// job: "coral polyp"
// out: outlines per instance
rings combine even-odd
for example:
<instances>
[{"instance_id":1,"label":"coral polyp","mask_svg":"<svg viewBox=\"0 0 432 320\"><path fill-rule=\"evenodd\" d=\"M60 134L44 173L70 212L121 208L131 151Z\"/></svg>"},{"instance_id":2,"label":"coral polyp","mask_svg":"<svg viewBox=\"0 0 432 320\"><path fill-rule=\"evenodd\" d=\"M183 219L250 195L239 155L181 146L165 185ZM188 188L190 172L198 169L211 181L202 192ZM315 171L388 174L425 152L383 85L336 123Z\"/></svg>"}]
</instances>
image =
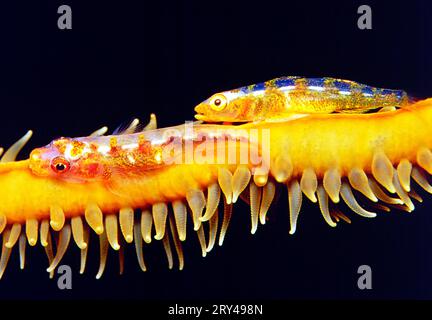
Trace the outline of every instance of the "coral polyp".
<instances>
[{"instance_id":1,"label":"coral polyp","mask_svg":"<svg viewBox=\"0 0 432 320\"><path fill-rule=\"evenodd\" d=\"M166 128L156 128L156 118L152 115L149 125L138 130L138 121L133 121L129 127L113 135L105 135L105 127L86 137L57 139L44 147L34 149L27 160L15 161L17 154L31 136L31 131L4 153L0 165L0 229L3 239L0 267L0 276L4 274L12 249L18 244L23 268L27 243L31 246L42 245L47 253L51 275L60 262L72 240L81 251L80 273L85 271L90 231L98 235L100 246L100 265L97 278L101 277L105 268L108 249L122 250L124 244L134 243L141 270L147 269L143 256L143 244L162 240L170 269L174 264L172 245L177 253L179 269L184 267L182 244L187 238L187 225L191 224L198 237L203 257L217 244L222 245L233 213L233 206L240 198L250 205L251 220L250 231L255 234L259 225L265 223L277 189L286 187L289 203L290 234L295 233L304 198L317 203L325 221L333 228L340 220L350 222L350 218L339 209L342 201L355 213L366 218L376 217L379 212L393 210L414 211L413 199L422 200L415 190L418 186L432 194L432 187L428 181L432 168L430 129L432 124L432 98L416 102L408 101L404 92L380 92L389 95L382 99L375 95L374 112L360 108L357 112L309 112L305 109L300 112L269 119L255 119L239 125L230 123L214 124L197 122ZM213 99L213 103L221 106L227 103ZM326 97L330 105L332 97Z\"/></svg>"}]
</instances>

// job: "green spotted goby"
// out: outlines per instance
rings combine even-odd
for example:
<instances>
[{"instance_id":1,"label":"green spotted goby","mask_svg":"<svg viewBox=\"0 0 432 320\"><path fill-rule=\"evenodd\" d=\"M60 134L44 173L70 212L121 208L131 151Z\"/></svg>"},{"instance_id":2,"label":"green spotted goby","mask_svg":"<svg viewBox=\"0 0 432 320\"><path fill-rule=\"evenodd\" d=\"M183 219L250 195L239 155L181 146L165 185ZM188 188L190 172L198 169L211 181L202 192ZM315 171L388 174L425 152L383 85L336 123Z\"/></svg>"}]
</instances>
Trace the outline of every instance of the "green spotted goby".
<instances>
[{"instance_id":1,"label":"green spotted goby","mask_svg":"<svg viewBox=\"0 0 432 320\"><path fill-rule=\"evenodd\" d=\"M266 120L283 120L297 114L324 113L364 113L376 109L392 109L402 107L410 101L405 91L377 88L358 83L353 81L326 77L322 78L307 78L290 76L282 77L261 83L247 86L232 90L217 93L195 107L196 119L208 122L246 122Z\"/></svg>"}]
</instances>

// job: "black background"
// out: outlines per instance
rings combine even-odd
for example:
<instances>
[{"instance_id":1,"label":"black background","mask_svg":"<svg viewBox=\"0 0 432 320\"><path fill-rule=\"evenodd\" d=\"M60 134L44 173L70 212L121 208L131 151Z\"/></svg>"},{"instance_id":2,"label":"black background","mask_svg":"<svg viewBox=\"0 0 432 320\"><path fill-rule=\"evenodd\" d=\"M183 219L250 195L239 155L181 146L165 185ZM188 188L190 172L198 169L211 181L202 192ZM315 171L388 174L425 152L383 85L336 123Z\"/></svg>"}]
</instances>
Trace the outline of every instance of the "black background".
<instances>
[{"instance_id":1,"label":"black background","mask_svg":"<svg viewBox=\"0 0 432 320\"><path fill-rule=\"evenodd\" d=\"M431 23L432 5L429 1L266 1L112 1L22 1L2 3L0 11L0 141L6 147L31 128L36 132L21 156L26 157L31 149L60 136L83 136L104 125L113 129L135 117L147 121L149 113L156 112L159 126L175 125L193 119L193 106L216 92L271 79L282 75L325 76L345 78L380 87L401 88L420 98L432 95L432 27ZM16 249L0 285L0 299L67 299L71 298L158 299L246 299L387 298L432 299L432 218L430 214L432 199L428 199L411 214L400 212L384 213L372 220L352 216L353 225L340 224L336 229L329 228L321 217L317 207L306 203L300 217L297 233L290 237L286 194L282 192L279 202L271 209L269 222L253 236L249 234L249 207L239 203L235 208L232 223L223 248L218 247L205 258L201 258L196 236L190 232L185 246L186 263L184 272L167 270L162 244L156 243L145 249L145 257L149 271L143 274L137 266L132 245L126 249L126 273L119 277L116 253L110 251L107 269L101 281L94 279L98 264L98 248L96 238L92 238L87 273L79 276L79 251L73 244L63 262L73 267L73 289L60 291L45 271L47 263L42 248L27 251L28 262L25 271L18 270L18 254ZM357 268L365 263L373 269L373 289L362 291L357 288ZM57 7L62 4L71 5L73 14L73 30L57 29ZM357 29L357 7L369 3L373 13L373 30Z\"/></svg>"}]
</instances>

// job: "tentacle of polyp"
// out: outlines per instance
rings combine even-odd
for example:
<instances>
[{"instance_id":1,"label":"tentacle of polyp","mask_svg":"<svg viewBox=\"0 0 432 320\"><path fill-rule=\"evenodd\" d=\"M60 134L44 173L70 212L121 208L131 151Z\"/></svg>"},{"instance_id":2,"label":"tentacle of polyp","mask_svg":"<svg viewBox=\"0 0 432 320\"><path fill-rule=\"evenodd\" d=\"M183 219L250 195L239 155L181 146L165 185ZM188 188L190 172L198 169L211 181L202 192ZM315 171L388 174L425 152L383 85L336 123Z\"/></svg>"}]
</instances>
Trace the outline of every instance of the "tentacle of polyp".
<instances>
[{"instance_id":1,"label":"tentacle of polyp","mask_svg":"<svg viewBox=\"0 0 432 320\"><path fill-rule=\"evenodd\" d=\"M239 197L248 202L251 209L251 232L255 234L260 224L271 218L271 207L277 188L286 187L289 203L289 233L294 234L301 218L302 204L307 199L318 204L325 221L332 227L340 221L352 222L341 210L349 209L361 216L369 218L376 216L375 212L388 211L389 207L410 211L415 210L411 198L422 200L414 189L420 187L432 193L429 176L432 172L432 141L429 136L432 123L432 98L393 111L365 114L314 114L277 122L254 122L241 125L224 125L195 123L184 126L156 129L154 115L145 129L139 132L137 120L117 135L105 136L105 127L84 138L61 138L44 147L35 149L27 160L15 161L17 154L31 136L31 130L5 152L0 162L0 230L3 239L0 262L0 278L4 273L12 250L16 246L20 248L21 267L25 266L26 240L30 246L41 245L45 249L48 260L47 270L51 276L70 246L75 245L80 249L80 273L85 271L91 231L99 237L100 264L96 277L100 279L106 267L109 248L120 251L120 269L123 269L121 248L130 243L135 245L139 267L146 272L143 250L153 242L160 242L166 253L169 268L177 261L179 269L183 269L184 259L182 244L186 239L198 242L203 256L212 251L217 240L220 246L225 241L234 206ZM188 223L192 225L197 237L186 237ZM52 239L54 234L58 234L56 246ZM241 158L245 149L247 157Z\"/></svg>"}]
</instances>

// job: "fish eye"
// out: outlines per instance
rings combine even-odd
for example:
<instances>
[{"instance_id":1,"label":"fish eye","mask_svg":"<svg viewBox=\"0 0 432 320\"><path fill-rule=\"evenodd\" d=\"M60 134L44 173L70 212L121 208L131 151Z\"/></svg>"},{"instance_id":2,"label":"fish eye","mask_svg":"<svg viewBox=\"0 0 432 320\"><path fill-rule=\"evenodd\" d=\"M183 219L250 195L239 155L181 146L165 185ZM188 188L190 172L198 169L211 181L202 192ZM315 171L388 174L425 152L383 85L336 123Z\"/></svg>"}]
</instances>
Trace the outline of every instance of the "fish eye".
<instances>
[{"instance_id":1,"label":"fish eye","mask_svg":"<svg viewBox=\"0 0 432 320\"><path fill-rule=\"evenodd\" d=\"M225 96L221 94L215 94L210 100L210 106L213 110L218 111L220 111L224 109L225 108L227 104L227 100Z\"/></svg>"},{"instance_id":2,"label":"fish eye","mask_svg":"<svg viewBox=\"0 0 432 320\"><path fill-rule=\"evenodd\" d=\"M59 173L63 173L67 171L70 167L70 164L68 160L67 161L64 157L58 156L60 157L55 157L51 162L51 167L54 172Z\"/></svg>"}]
</instances>

